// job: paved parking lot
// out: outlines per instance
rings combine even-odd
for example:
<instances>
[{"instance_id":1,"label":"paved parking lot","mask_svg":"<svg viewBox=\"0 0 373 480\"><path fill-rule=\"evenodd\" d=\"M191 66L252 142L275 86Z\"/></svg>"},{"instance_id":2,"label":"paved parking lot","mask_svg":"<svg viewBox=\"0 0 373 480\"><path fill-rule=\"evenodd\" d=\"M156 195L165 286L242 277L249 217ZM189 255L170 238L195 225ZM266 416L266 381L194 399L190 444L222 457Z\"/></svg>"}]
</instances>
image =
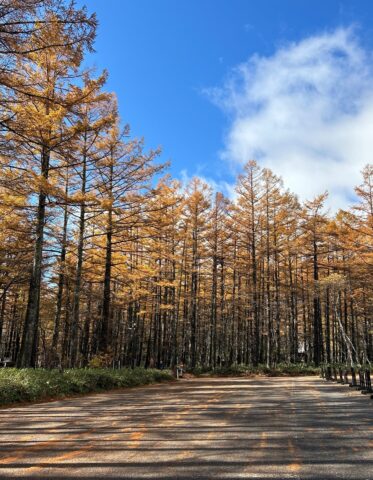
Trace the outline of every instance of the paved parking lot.
<instances>
[{"instance_id":1,"label":"paved parking lot","mask_svg":"<svg viewBox=\"0 0 373 480\"><path fill-rule=\"evenodd\" d=\"M327 383L316 377L278 378L254 378L202 378L93 395L61 401L0 410L0 478L97 479L109 478L156 479L324 479L373 480L373 401L346 386Z\"/></svg>"}]
</instances>

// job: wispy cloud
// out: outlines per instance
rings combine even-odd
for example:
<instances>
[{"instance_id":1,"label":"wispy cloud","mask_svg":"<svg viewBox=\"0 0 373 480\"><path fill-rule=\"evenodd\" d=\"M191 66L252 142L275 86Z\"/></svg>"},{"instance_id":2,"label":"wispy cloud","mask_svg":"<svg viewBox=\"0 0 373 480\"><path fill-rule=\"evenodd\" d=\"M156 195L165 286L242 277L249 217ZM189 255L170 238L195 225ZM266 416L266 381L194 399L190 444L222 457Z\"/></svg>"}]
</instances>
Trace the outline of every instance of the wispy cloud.
<instances>
[{"instance_id":1,"label":"wispy cloud","mask_svg":"<svg viewBox=\"0 0 373 480\"><path fill-rule=\"evenodd\" d=\"M225 197L232 199L235 198L236 194L234 185L226 181L222 180L216 180L212 178L198 173L194 175L190 176L187 170L183 169L180 173L180 181L184 187L191 181L193 177L197 177L200 179L210 187L213 193L221 192Z\"/></svg>"},{"instance_id":2,"label":"wispy cloud","mask_svg":"<svg viewBox=\"0 0 373 480\"><path fill-rule=\"evenodd\" d=\"M371 53L364 49L352 28L342 28L331 32L319 34L281 47L272 56L266 57L256 55L234 69L222 88L211 89L208 93L211 99L227 112L231 121L226 137L224 149L221 155L223 159L236 164L241 164L253 158L283 177L286 186L303 198L309 198L328 189L330 193L330 204L334 208L346 206L350 201L354 186L360 183L360 171L365 164L372 162L373 154L373 66Z\"/></svg>"}]
</instances>

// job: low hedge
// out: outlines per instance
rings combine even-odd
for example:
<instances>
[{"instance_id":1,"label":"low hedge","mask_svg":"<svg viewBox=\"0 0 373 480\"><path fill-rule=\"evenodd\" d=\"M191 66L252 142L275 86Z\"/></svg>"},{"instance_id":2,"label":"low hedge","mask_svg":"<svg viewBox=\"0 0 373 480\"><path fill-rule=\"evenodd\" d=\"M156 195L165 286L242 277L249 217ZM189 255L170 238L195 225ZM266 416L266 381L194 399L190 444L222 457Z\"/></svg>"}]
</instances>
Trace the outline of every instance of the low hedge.
<instances>
[{"instance_id":1,"label":"low hedge","mask_svg":"<svg viewBox=\"0 0 373 480\"><path fill-rule=\"evenodd\" d=\"M0 405L8 404L16 402L24 402L55 398L62 398L69 395L95 392L117 388L137 386L164 381L168 381L173 378L170 372L166 370L146 369L142 368L113 370L109 369L72 369L61 372L57 370L1 368L0 373Z\"/></svg>"},{"instance_id":2,"label":"low hedge","mask_svg":"<svg viewBox=\"0 0 373 480\"><path fill-rule=\"evenodd\" d=\"M195 368L192 372L196 375L235 376L251 376L255 375L276 376L297 376L318 375L320 372L320 368L310 365L300 364L302 363L295 364L281 363L272 367L268 367L265 365L252 366L248 365L234 365L221 367L217 367L213 369L209 368L199 367Z\"/></svg>"}]
</instances>

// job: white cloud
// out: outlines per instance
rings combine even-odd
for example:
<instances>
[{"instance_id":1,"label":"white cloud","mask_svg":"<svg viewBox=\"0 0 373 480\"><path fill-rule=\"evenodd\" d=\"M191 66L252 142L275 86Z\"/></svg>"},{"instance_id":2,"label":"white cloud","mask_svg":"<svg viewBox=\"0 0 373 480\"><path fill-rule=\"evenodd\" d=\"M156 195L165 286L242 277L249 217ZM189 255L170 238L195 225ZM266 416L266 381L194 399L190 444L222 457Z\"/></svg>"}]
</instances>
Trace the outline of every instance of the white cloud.
<instances>
[{"instance_id":1,"label":"white cloud","mask_svg":"<svg viewBox=\"0 0 373 480\"><path fill-rule=\"evenodd\" d=\"M326 190L330 193L329 203L333 208L346 207L353 194L353 187L360 183L360 170L373 159L373 67L371 54L362 47L353 30L341 28L333 32L318 35L281 47L270 57L255 55L232 71L223 88L209 90L210 97L229 114L230 124L225 140L225 146L221 157L231 162L241 164L253 158L283 177L285 186L299 195L302 199L309 198Z\"/></svg>"},{"instance_id":2,"label":"white cloud","mask_svg":"<svg viewBox=\"0 0 373 480\"><path fill-rule=\"evenodd\" d=\"M186 187L193 177L197 177L205 183L210 187L212 192L215 193L219 192L223 194L227 198L231 199L235 198L236 194L235 189L235 185L228 182L224 180L216 180L210 177L207 177L198 173L194 175L190 176L187 170L183 169L180 173L180 180L183 187Z\"/></svg>"}]
</instances>

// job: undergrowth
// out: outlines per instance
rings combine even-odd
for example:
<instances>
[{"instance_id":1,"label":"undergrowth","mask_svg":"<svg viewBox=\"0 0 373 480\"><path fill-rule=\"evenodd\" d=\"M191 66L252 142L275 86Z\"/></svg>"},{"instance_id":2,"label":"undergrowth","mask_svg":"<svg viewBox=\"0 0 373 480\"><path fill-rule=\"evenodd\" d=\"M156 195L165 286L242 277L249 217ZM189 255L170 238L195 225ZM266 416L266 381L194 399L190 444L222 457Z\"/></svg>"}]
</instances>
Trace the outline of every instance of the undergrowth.
<instances>
[{"instance_id":1,"label":"undergrowth","mask_svg":"<svg viewBox=\"0 0 373 480\"><path fill-rule=\"evenodd\" d=\"M311 365L307 365L299 363L295 364L285 363L281 363L269 368L265 365L252 366L244 365L240 365L222 366L211 369L212 368L197 367L191 372L197 375L205 375L228 376L250 376L254 375L277 376L296 376L317 375L321 372L319 368Z\"/></svg>"},{"instance_id":2,"label":"undergrowth","mask_svg":"<svg viewBox=\"0 0 373 480\"><path fill-rule=\"evenodd\" d=\"M124 387L130 387L171 380L171 373L166 370L146 369L142 368L128 369L73 369L62 372L58 370L1 368L0 373L0 405L8 404L16 402L23 402L55 398L62 398L69 395L95 392Z\"/></svg>"}]
</instances>

